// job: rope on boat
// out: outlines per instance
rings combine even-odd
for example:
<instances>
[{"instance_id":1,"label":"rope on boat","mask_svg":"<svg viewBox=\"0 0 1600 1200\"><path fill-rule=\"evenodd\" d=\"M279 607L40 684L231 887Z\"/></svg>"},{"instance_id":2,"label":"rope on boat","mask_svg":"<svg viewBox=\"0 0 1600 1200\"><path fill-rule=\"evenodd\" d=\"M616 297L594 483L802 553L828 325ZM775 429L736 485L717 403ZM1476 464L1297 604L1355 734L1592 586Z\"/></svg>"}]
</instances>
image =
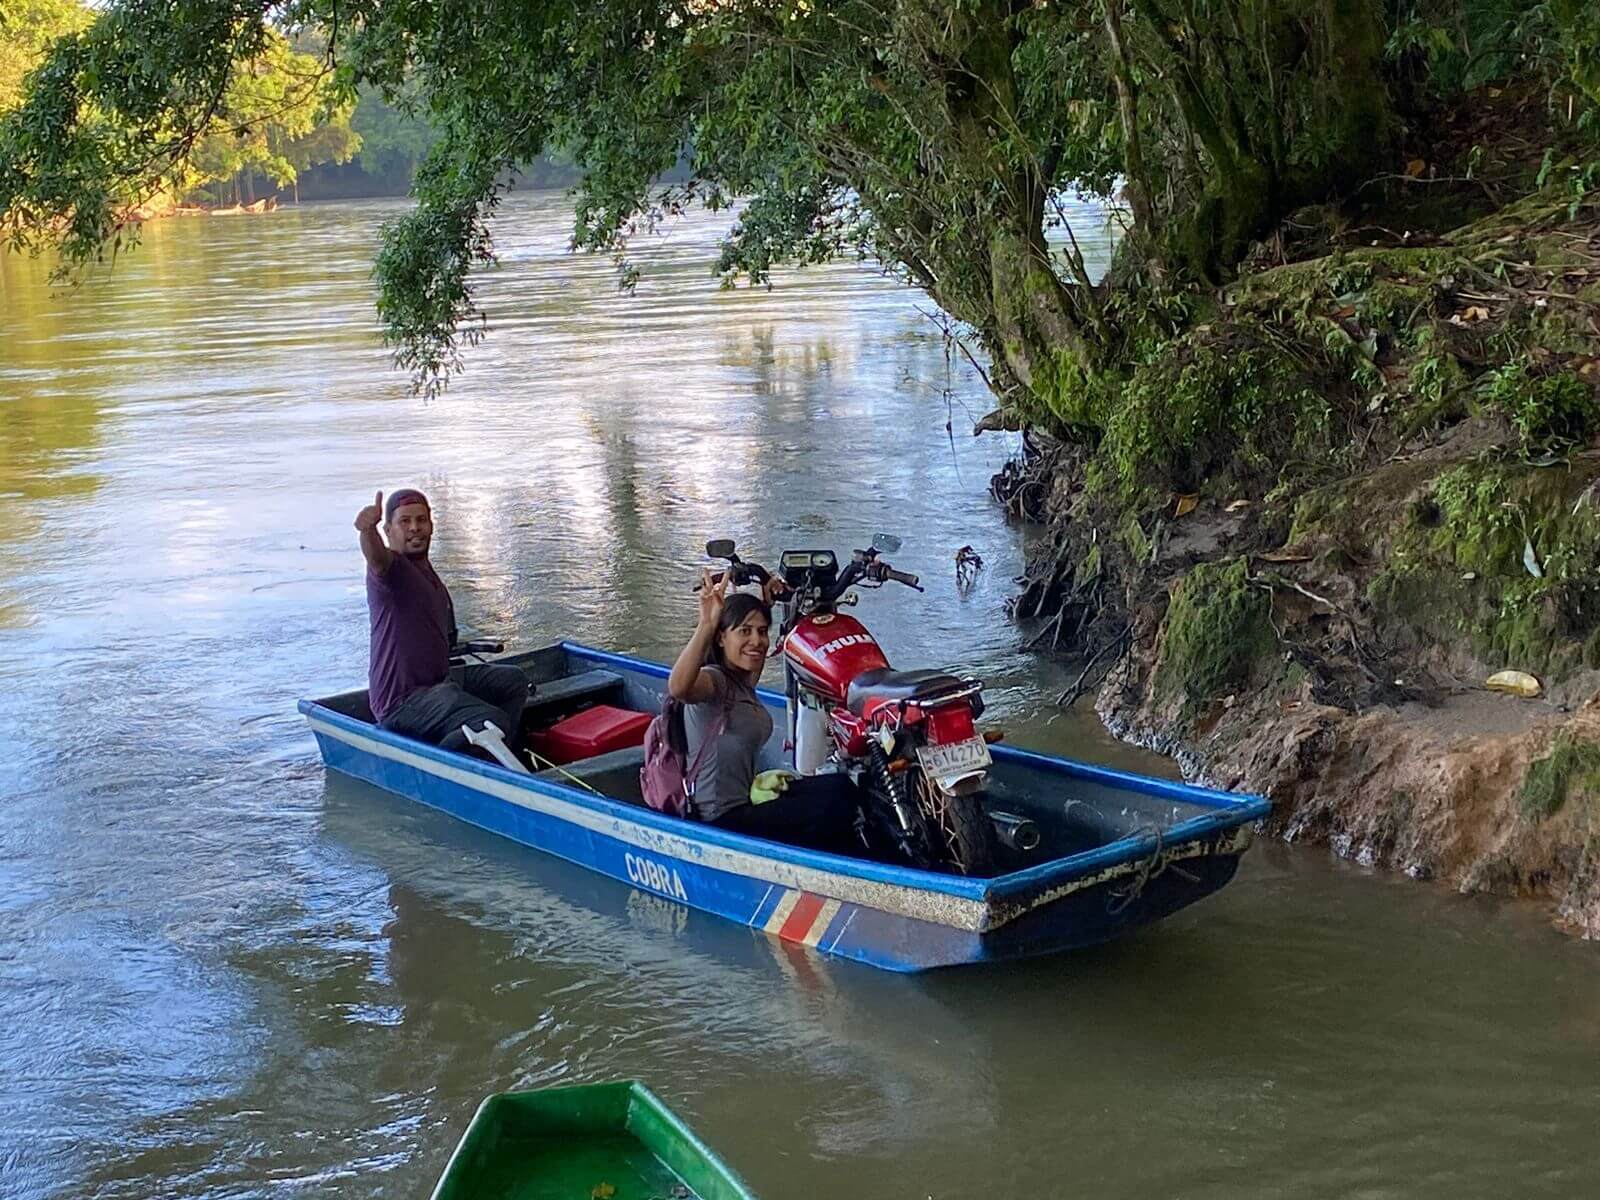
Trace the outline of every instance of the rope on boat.
<instances>
[{"instance_id":1,"label":"rope on boat","mask_svg":"<svg viewBox=\"0 0 1600 1200\"><path fill-rule=\"evenodd\" d=\"M1107 913L1113 916L1119 915L1140 896L1149 882L1160 875L1168 865L1165 857L1163 828L1160 824L1152 823L1156 843L1149 857L1144 860L1135 876L1123 889L1112 889L1111 895L1115 898L1107 902Z\"/></svg>"},{"instance_id":2,"label":"rope on boat","mask_svg":"<svg viewBox=\"0 0 1600 1200\"><path fill-rule=\"evenodd\" d=\"M587 782L569 772L563 767L544 758L532 749L526 749L525 753L534 764L541 769L553 769L568 780L580 787L604 798L604 794Z\"/></svg>"}]
</instances>

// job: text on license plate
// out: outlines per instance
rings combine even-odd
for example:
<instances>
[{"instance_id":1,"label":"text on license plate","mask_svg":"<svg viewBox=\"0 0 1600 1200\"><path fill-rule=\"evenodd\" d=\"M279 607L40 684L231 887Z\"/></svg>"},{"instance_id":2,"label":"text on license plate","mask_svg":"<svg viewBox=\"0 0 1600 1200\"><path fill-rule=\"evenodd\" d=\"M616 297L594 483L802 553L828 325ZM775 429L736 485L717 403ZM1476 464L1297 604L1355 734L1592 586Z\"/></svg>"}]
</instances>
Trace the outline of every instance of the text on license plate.
<instances>
[{"instance_id":1,"label":"text on license plate","mask_svg":"<svg viewBox=\"0 0 1600 1200\"><path fill-rule=\"evenodd\" d=\"M981 736L954 743L919 747L917 751L921 765L928 774L939 777L961 774L990 767L992 760L988 745Z\"/></svg>"}]
</instances>

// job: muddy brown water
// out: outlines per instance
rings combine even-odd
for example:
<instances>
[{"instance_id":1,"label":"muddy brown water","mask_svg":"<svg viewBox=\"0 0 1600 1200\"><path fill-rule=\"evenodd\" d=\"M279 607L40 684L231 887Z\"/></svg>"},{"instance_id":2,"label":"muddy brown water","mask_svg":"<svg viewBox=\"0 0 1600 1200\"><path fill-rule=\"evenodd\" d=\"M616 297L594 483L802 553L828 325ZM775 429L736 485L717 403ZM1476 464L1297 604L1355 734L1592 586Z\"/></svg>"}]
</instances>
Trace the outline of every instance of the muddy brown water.
<instances>
[{"instance_id":1,"label":"muddy brown water","mask_svg":"<svg viewBox=\"0 0 1600 1200\"><path fill-rule=\"evenodd\" d=\"M361 682L366 622L352 516L376 489L417 482L438 504L437 559L468 624L524 646L568 635L661 658L688 630L696 544L729 534L760 556L794 544L850 548L881 528L906 539L896 564L928 579L928 594L879 592L858 610L901 665L961 665L989 678L992 717L1017 743L1165 774L1168 765L1112 743L1085 712L1053 716L1051 701L1075 673L1027 658L1003 612L1023 550L983 492L1014 443L965 435L988 402L969 366L948 357L921 298L854 264L784 276L773 291L719 291L708 273L718 227L695 220L651 247L638 296L618 297L606 262L567 256L562 198L524 194L509 203L498 234L504 265L483 280L495 327L447 398L412 399L374 338L368 272L374 233L396 204L352 204L153 225L142 248L71 295L54 292L40 263L0 258L0 1196L34 1197L423 1197L483 1094L513 1086L643 1077L771 1200L811 1197L1568 1197L1600 1194L1600 951L1552 934L1538 908L1471 899L1338 863L1319 850L1259 844L1225 892L1118 946L1039 962L904 978L787 952L762 936L648 897L322 771L293 701ZM956 595L952 554L970 542L989 564L972 596Z\"/></svg>"}]
</instances>

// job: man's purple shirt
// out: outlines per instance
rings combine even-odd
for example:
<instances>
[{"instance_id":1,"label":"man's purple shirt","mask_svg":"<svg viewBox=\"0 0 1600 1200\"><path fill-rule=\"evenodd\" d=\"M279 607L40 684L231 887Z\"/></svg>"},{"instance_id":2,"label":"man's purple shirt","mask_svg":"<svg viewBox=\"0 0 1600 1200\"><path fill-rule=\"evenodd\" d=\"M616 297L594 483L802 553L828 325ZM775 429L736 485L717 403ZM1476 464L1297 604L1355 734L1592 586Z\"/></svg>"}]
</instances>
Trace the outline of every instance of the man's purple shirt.
<instances>
[{"instance_id":1,"label":"man's purple shirt","mask_svg":"<svg viewBox=\"0 0 1600 1200\"><path fill-rule=\"evenodd\" d=\"M412 692L441 683L449 673L449 651L456 628L450 594L426 558L416 559L394 553L388 571L381 576L369 566L365 577L370 620L369 703L375 718L382 723Z\"/></svg>"}]
</instances>

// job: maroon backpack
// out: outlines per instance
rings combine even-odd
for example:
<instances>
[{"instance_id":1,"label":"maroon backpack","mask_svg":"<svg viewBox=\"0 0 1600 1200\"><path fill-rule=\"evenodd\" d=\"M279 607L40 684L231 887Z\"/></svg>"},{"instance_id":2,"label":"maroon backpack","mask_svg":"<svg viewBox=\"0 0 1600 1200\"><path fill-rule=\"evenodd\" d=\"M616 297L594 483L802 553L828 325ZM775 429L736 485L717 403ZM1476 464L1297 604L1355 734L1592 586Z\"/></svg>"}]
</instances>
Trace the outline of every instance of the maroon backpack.
<instances>
[{"instance_id":1,"label":"maroon backpack","mask_svg":"<svg viewBox=\"0 0 1600 1200\"><path fill-rule=\"evenodd\" d=\"M651 808L672 816L691 818L690 803L706 751L725 730L729 717L727 708L720 710L707 725L704 737L692 761L687 761L687 740L684 728L683 705L669 697L664 703L662 711L650 723L643 738L644 762L640 772L641 793L646 804Z\"/></svg>"}]
</instances>

